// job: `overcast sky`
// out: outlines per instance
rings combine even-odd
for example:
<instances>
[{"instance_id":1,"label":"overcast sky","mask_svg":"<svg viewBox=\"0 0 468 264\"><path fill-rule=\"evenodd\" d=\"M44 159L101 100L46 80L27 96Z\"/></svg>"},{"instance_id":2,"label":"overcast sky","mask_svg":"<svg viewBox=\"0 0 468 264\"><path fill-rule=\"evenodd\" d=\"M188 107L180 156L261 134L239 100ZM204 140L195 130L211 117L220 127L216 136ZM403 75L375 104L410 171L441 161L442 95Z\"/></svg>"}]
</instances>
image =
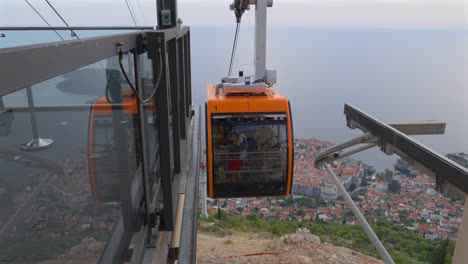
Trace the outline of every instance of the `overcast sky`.
<instances>
[{"instance_id":1,"label":"overcast sky","mask_svg":"<svg viewBox=\"0 0 468 264\"><path fill-rule=\"evenodd\" d=\"M353 27L402 28L423 28L468 27L468 0L274 0L274 7L269 10L269 26L278 26ZM134 25L124 0L49 0L69 23L74 26ZM235 22L233 13L227 9L232 0L178 0L179 6L179 15L186 25L197 26L226 26L231 25ZM47 26L23 0L0 0L0 26L7 26ZM155 0L128 0L136 13L139 25L155 25L156 21ZM44 0L29 0L53 26L64 26L47 5ZM253 10L243 16L243 24L253 24Z\"/></svg>"}]
</instances>

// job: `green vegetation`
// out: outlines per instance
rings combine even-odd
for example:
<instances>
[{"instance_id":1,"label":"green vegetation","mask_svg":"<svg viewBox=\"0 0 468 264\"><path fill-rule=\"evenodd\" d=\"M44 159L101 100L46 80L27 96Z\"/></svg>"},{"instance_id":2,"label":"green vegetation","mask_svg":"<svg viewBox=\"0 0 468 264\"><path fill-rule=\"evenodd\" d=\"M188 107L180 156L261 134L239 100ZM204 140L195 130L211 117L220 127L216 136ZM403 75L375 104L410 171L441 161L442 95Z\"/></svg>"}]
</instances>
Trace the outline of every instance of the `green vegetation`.
<instances>
[{"instance_id":1,"label":"green vegetation","mask_svg":"<svg viewBox=\"0 0 468 264\"><path fill-rule=\"evenodd\" d=\"M388 182L389 181L392 179L394 173L392 173L394 172L388 169L384 169L386 170L383 172L377 173L376 176L380 181Z\"/></svg>"},{"instance_id":2,"label":"green vegetation","mask_svg":"<svg viewBox=\"0 0 468 264\"><path fill-rule=\"evenodd\" d=\"M203 232L207 232L219 236L231 235L233 230L247 232L269 232L278 237L294 232L299 228L308 228L312 234L319 236L322 242L330 243L336 246L343 246L362 253L379 258L378 253L360 225L334 225L325 223L288 221L283 221L273 220L269 221L261 219L259 215L255 214L251 214L246 218L235 216L230 216L221 211L215 215L211 215L206 219L200 219L203 223L199 230ZM420 236L416 233L399 226L384 222L379 222L373 225L374 230L397 263L408 264L426 263L435 264L451 263L454 247L454 243L446 240L435 240L431 241Z\"/></svg>"},{"instance_id":3,"label":"green vegetation","mask_svg":"<svg viewBox=\"0 0 468 264\"><path fill-rule=\"evenodd\" d=\"M399 193L401 189L401 186L400 182L394 179L392 179L388 184L388 191L397 194L395 193Z\"/></svg>"}]
</instances>

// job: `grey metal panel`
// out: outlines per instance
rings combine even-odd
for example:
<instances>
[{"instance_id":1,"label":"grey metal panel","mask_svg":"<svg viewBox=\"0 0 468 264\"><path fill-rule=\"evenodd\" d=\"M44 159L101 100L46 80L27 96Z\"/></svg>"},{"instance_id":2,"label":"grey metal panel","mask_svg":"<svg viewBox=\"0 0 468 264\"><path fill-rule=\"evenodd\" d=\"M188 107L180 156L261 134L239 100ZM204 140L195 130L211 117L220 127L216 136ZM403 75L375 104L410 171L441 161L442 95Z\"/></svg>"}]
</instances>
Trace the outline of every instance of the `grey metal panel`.
<instances>
[{"instance_id":1,"label":"grey metal panel","mask_svg":"<svg viewBox=\"0 0 468 264\"><path fill-rule=\"evenodd\" d=\"M357 123L357 127L378 137L385 143L389 144L409 157L429 170L433 172L436 176L446 180L453 185L458 188L466 194L468 194L468 170L455 162L417 142L403 133L360 110L346 103L344 110L347 120L347 125L351 128L353 128L353 122Z\"/></svg>"},{"instance_id":2,"label":"grey metal panel","mask_svg":"<svg viewBox=\"0 0 468 264\"><path fill-rule=\"evenodd\" d=\"M197 204L200 160L201 150L201 107L198 107L195 117L193 119L193 123L190 161L189 166L189 171L187 178L185 193L185 202L184 206L183 217L178 259L179 263L196 263L196 247L197 219L198 209Z\"/></svg>"},{"instance_id":3,"label":"grey metal panel","mask_svg":"<svg viewBox=\"0 0 468 264\"><path fill-rule=\"evenodd\" d=\"M109 36L67 41L0 49L0 90L0 96L10 93L23 88L91 64L112 56L117 55L116 43L124 42L123 50L126 51L136 47L136 37L140 32L120 34Z\"/></svg>"},{"instance_id":4,"label":"grey metal panel","mask_svg":"<svg viewBox=\"0 0 468 264\"><path fill-rule=\"evenodd\" d=\"M42 30L40 31L59 30L154 30L155 28L156 27L146 26L147 27L143 26L138 27L132 26L85 26L80 27L80 26L76 27L72 26L68 27L64 26L60 27L61 26L55 27L47 27L29 26L25 26L23 27L0 27L0 30L5 31L35 31Z\"/></svg>"}]
</instances>

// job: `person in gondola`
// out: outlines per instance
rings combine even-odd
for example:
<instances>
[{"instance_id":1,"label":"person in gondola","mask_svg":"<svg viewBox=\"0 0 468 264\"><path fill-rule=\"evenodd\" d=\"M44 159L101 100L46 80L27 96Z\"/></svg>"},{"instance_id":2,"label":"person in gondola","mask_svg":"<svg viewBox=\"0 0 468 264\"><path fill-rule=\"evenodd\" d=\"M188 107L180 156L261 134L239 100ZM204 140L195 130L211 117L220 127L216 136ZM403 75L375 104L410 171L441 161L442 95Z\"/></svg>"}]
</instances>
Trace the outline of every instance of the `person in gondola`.
<instances>
[{"instance_id":1,"label":"person in gondola","mask_svg":"<svg viewBox=\"0 0 468 264\"><path fill-rule=\"evenodd\" d=\"M234 132L230 134L230 144L224 147L229 153L229 159L227 162L227 168L230 173L231 177L231 181L239 181L240 179L240 173L236 171L242 170L241 169L241 164L242 166L241 158L242 146L242 142L241 138L238 133Z\"/></svg>"}]
</instances>

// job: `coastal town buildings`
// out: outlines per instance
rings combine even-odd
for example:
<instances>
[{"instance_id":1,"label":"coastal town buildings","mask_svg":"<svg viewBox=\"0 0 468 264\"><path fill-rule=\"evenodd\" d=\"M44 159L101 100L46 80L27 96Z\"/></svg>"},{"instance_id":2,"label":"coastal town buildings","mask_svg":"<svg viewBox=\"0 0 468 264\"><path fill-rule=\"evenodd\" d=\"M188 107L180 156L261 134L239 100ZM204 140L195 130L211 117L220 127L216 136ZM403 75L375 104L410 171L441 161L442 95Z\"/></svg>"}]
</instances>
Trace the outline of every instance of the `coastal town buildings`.
<instances>
[{"instance_id":1,"label":"coastal town buildings","mask_svg":"<svg viewBox=\"0 0 468 264\"><path fill-rule=\"evenodd\" d=\"M374 169L359 161L351 159L344 159L333 164L333 169L350 193L360 209L369 222L386 221L405 227L409 230L418 232L423 236L429 239L440 238L455 240L463 211L463 200L456 197L446 198L436 191L435 181L430 177L421 173L416 173L414 177L406 177L396 173L389 179L398 181L401 187L398 193L389 191L389 182L379 178ZM338 224L356 224L356 220L352 214L349 207L340 196L325 172L314 167L313 162L315 155L322 150L333 145L333 143L314 139L300 139L295 142L294 180L291 197L256 198L238 199L225 199L209 200L208 211L212 214L217 213L218 209L232 215L248 216L249 214L256 213L267 219L287 221L319 221L332 222Z\"/></svg>"}]
</instances>

